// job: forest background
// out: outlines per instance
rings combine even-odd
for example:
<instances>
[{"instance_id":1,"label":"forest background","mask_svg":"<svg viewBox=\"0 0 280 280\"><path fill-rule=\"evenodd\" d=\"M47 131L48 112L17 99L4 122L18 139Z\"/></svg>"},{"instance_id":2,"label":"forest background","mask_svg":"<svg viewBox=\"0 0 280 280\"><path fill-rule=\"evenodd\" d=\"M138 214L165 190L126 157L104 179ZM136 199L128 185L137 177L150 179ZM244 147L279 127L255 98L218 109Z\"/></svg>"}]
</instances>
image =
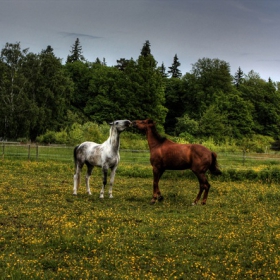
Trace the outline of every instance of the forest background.
<instances>
[{"instance_id":1,"label":"forest background","mask_svg":"<svg viewBox=\"0 0 280 280\"><path fill-rule=\"evenodd\" d=\"M159 66L151 52L151 46L149 40L144 43L137 60L122 58L118 59L115 66L107 66L105 58L90 62L83 57L81 43L77 37L64 64L55 54L51 45L37 54L31 52L27 49L21 49L20 43L7 43L1 51L0 64L0 141L10 140L53 143L76 144L84 140L87 130L87 140L102 141L102 130L107 129L107 123L117 119L143 119L150 118L156 121L159 131L174 138L178 137L185 142L200 142L210 138L217 144L229 143L240 144L250 141L261 142L265 145L279 142L280 128L280 82L269 80L265 81L253 70L246 74L238 67L234 76L231 75L229 63L219 59L202 58L192 65L191 71L182 75L179 59L175 53L172 65L166 69L164 63ZM131 131L128 137L137 137Z\"/></svg>"}]
</instances>

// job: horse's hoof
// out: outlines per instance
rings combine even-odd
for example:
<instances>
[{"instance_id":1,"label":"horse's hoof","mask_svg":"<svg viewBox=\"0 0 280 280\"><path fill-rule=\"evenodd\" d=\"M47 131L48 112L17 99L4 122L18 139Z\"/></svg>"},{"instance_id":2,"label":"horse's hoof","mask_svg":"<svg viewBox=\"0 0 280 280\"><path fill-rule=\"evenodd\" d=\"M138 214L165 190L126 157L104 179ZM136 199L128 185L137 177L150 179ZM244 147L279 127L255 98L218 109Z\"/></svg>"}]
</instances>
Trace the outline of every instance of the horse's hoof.
<instances>
[{"instance_id":1,"label":"horse's hoof","mask_svg":"<svg viewBox=\"0 0 280 280\"><path fill-rule=\"evenodd\" d=\"M108 197L111 199L114 197L111 195Z\"/></svg>"},{"instance_id":2,"label":"horse's hoof","mask_svg":"<svg viewBox=\"0 0 280 280\"><path fill-rule=\"evenodd\" d=\"M159 197L158 195L158 201L160 202L164 200L164 197L160 195Z\"/></svg>"},{"instance_id":3,"label":"horse's hoof","mask_svg":"<svg viewBox=\"0 0 280 280\"><path fill-rule=\"evenodd\" d=\"M73 193L73 196L77 196L77 193Z\"/></svg>"},{"instance_id":4,"label":"horse's hoof","mask_svg":"<svg viewBox=\"0 0 280 280\"><path fill-rule=\"evenodd\" d=\"M104 199L104 195L100 195L100 199Z\"/></svg>"},{"instance_id":5,"label":"horse's hoof","mask_svg":"<svg viewBox=\"0 0 280 280\"><path fill-rule=\"evenodd\" d=\"M157 200L152 199L150 202L150 205L154 205L156 201Z\"/></svg>"},{"instance_id":6,"label":"horse's hoof","mask_svg":"<svg viewBox=\"0 0 280 280\"><path fill-rule=\"evenodd\" d=\"M198 204L194 202L193 201L192 206L196 206Z\"/></svg>"}]
</instances>

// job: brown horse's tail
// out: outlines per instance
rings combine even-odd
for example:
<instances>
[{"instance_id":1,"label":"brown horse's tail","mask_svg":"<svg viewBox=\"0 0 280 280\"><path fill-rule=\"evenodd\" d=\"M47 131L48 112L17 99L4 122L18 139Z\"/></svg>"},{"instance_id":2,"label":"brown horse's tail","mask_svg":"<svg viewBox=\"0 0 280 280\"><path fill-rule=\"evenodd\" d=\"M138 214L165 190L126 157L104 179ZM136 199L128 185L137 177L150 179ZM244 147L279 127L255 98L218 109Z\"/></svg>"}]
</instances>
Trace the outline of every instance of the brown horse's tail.
<instances>
[{"instance_id":1,"label":"brown horse's tail","mask_svg":"<svg viewBox=\"0 0 280 280\"><path fill-rule=\"evenodd\" d=\"M213 152L212 153L212 162L209 168L210 172L212 173L210 174L217 175L221 175L222 173L218 167L217 156L217 154Z\"/></svg>"}]
</instances>

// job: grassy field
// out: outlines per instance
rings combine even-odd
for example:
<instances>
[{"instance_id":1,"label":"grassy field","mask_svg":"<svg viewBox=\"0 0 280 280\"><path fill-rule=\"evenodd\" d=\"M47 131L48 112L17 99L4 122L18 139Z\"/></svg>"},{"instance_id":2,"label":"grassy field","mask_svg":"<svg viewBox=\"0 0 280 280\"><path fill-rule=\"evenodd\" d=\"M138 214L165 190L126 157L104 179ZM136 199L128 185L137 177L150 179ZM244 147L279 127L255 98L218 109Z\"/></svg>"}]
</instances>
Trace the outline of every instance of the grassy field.
<instances>
[{"instance_id":1,"label":"grassy field","mask_svg":"<svg viewBox=\"0 0 280 280\"><path fill-rule=\"evenodd\" d=\"M73 171L72 163L51 161L33 162L21 160L6 160L0 160L0 279L230 279L280 279L280 218L279 211L280 191L279 184L264 184L248 181L238 182L211 180L212 186L206 206L190 206L198 191L197 181L164 176L161 181L161 190L165 198L164 202L149 205L152 193L152 177L138 178L131 165L120 164L120 172L116 176L113 192L114 198L109 200L107 193L103 201L98 198L102 180L100 168L95 170L91 180L92 196L86 195L84 181L77 197L72 197ZM122 171L131 169L131 175L124 175Z\"/></svg>"}]
</instances>

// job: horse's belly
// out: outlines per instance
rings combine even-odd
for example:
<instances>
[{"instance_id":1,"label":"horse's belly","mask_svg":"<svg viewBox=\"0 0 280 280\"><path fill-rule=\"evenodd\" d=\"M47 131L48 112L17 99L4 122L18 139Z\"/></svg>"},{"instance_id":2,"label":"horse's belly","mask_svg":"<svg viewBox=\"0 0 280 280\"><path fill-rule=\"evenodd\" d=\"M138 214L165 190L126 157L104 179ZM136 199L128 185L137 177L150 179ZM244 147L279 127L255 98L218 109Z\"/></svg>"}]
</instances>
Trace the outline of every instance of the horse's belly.
<instances>
[{"instance_id":1,"label":"horse's belly","mask_svg":"<svg viewBox=\"0 0 280 280\"><path fill-rule=\"evenodd\" d=\"M191 165L190 167L190 164L175 164L169 165L171 164L167 164L163 166L165 167L164 168L168 170L181 170L190 169Z\"/></svg>"},{"instance_id":2,"label":"horse's belly","mask_svg":"<svg viewBox=\"0 0 280 280\"><path fill-rule=\"evenodd\" d=\"M151 160L151 164L152 166L156 166L161 169L168 170L182 170L189 169L191 168L191 164L189 162L183 161L179 161L175 159L176 160L170 161L166 161L164 159L157 161Z\"/></svg>"}]
</instances>

